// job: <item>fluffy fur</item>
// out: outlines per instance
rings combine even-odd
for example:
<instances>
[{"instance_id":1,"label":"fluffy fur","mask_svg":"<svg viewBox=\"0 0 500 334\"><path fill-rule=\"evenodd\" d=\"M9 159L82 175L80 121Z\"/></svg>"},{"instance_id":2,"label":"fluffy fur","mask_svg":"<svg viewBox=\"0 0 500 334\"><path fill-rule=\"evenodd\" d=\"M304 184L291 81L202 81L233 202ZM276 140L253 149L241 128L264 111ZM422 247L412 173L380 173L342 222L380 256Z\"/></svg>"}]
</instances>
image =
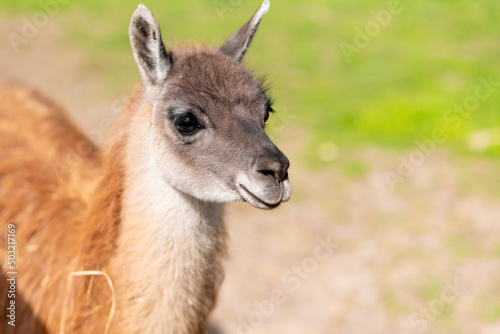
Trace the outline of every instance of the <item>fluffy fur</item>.
<instances>
[{"instance_id":1,"label":"fluffy fur","mask_svg":"<svg viewBox=\"0 0 500 334\"><path fill-rule=\"evenodd\" d=\"M225 253L225 237L221 205L205 203L167 187L150 163L142 141L151 121L151 105L145 100L143 91L137 93L121 120L108 148L101 152L70 122L61 109L34 91L14 85L0 87L0 148L3 158L0 163L1 250L7 250L7 224L16 223L18 249L17 272L17 320L15 328L6 324L6 317L2 318L2 333L57 333L63 321L66 333L85 333L104 332L111 307L112 293L104 276L75 276L68 287L68 274L88 270L105 271L111 278L115 289L116 309L109 333L152 333L168 327L168 333L203 333L207 316L214 306L217 289L222 280L221 258ZM6 309L7 284L2 279L0 307ZM67 319L61 319L66 308Z\"/></svg>"}]
</instances>

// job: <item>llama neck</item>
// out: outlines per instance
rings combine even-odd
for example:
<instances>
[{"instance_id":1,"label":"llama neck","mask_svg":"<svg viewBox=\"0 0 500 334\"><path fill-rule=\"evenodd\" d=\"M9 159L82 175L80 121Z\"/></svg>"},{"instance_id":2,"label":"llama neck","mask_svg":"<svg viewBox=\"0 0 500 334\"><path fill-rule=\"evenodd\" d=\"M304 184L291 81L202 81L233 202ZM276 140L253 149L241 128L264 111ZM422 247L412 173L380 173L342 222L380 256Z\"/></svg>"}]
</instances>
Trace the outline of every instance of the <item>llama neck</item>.
<instances>
[{"instance_id":1,"label":"llama neck","mask_svg":"<svg viewBox=\"0 0 500 334\"><path fill-rule=\"evenodd\" d=\"M222 270L220 261L225 252L225 233L222 218L223 208L221 204L202 202L171 187L161 176L151 159L150 145L144 140L151 132L149 128L151 112L138 112L135 116L141 119L132 120L126 151L125 166L125 182L122 203L122 218L116 254L111 271L120 279L115 282L118 299L117 317L124 326L120 330L126 332L168 333L200 333L204 331L205 321L214 304L217 291L222 279Z\"/></svg>"}]
</instances>

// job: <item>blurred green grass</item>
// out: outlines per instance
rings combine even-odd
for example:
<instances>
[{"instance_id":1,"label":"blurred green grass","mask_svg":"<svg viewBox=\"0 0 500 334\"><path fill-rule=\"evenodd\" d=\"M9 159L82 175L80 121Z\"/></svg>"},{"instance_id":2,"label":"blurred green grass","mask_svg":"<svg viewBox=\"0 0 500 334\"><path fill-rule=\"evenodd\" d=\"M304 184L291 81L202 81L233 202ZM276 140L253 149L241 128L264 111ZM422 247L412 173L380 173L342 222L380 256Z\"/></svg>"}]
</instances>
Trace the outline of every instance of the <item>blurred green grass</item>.
<instances>
[{"instance_id":1,"label":"blurred green grass","mask_svg":"<svg viewBox=\"0 0 500 334\"><path fill-rule=\"evenodd\" d=\"M500 90L484 101L454 130L444 124L444 112L474 93L479 77L492 77L500 82L500 37L500 3L496 0L476 2L461 0L444 0L400 1L402 12L392 15L390 22L348 61L339 46L342 42L352 44L356 35L355 28L363 29L373 18L371 14L387 8L389 1L347 0L284 1L274 0L247 57L248 66L269 74L281 116L275 117L270 129L293 125L305 127L311 136L303 152L310 166L323 165L318 149L324 142L333 142L344 151L365 144L401 149L413 148L415 139L428 139L435 128L444 128L448 139L441 145L457 152L469 152L468 143L476 131L500 126ZM110 90L122 92L139 78L130 51L127 32L129 19L139 1L124 0L118 1L89 0L61 5L53 20L57 20L65 29L67 42L88 52L87 70L91 73L105 73ZM167 44L180 39L204 41L208 44L220 45L227 37L244 23L259 6L259 1L205 1L185 0L181 2L165 1L145 1L145 5L152 9L160 23ZM10 15L29 18L42 10L38 0L0 1L0 10ZM499 156L498 143L493 143L480 152ZM224 9L223 13L217 11L217 5Z\"/></svg>"}]
</instances>

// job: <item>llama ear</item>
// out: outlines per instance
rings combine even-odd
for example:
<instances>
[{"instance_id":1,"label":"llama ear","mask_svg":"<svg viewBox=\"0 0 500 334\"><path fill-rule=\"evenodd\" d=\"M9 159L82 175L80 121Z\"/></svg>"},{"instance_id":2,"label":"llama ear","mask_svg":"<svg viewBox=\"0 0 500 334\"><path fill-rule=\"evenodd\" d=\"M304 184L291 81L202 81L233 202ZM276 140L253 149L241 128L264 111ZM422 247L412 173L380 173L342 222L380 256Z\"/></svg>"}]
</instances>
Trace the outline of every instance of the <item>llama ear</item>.
<instances>
[{"instance_id":1,"label":"llama ear","mask_svg":"<svg viewBox=\"0 0 500 334\"><path fill-rule=\"evenodd\" d=\"M131 19L129 33L131 45L134 57L138 66L143 80L147 89L153 86L162 84L166 79L169 71L172 65L172 59L171 54L167 52L162 42L160 29L158 24L152 13L148 8L141 4L135 11Z\"/></svg>"},{"instance_id":2,"label":"llama ear","mask_svg":"<svg viewBox=\"0 0 500 334\"><path fill-rule=\"evenodd\" d=\"M231 57L240 62L245 54L256 32L260 22L262 18L268 11L270 6L270 2L266 0L262 4L252 18L224 43L220 49L222 53Z\"/></svg>"}]
</instances>

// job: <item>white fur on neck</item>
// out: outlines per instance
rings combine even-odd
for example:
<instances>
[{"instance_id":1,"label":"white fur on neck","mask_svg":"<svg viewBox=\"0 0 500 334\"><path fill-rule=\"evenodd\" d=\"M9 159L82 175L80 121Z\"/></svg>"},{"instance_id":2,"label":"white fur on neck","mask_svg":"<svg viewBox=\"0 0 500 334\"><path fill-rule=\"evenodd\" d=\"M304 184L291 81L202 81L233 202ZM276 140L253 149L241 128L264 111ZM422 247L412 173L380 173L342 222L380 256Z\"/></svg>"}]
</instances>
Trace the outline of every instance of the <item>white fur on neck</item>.
<instances>
[{"instance_id":1,"label":"white fur on neck","mask_svg":"<svg viewBox=\"0 0 500 334\"><path fill-rule=\"evenodd\" d=\"M153 152L147 151L152 147L145 142L132 137L128 140L125 193L123 195L123 207L122 223L116 261L113 270L117 277L123 278L117 283L117 295L121 298L118 302L120 321L126 321L129 332L160 333L184 333L180 328L174 329L182 320L182 308L192 306L202 292L197 290L204 284L205 273L220 265L216 253L220 246L221 235L224 231L222 219L222 204L202 202L175 189L165 182L151 158ZM137 121L131 120L135 129L130 130L131 136L150 138L147 124L152 122ZM213 282L218 286L221 282Z\"/></svg>"}]
</instances>

